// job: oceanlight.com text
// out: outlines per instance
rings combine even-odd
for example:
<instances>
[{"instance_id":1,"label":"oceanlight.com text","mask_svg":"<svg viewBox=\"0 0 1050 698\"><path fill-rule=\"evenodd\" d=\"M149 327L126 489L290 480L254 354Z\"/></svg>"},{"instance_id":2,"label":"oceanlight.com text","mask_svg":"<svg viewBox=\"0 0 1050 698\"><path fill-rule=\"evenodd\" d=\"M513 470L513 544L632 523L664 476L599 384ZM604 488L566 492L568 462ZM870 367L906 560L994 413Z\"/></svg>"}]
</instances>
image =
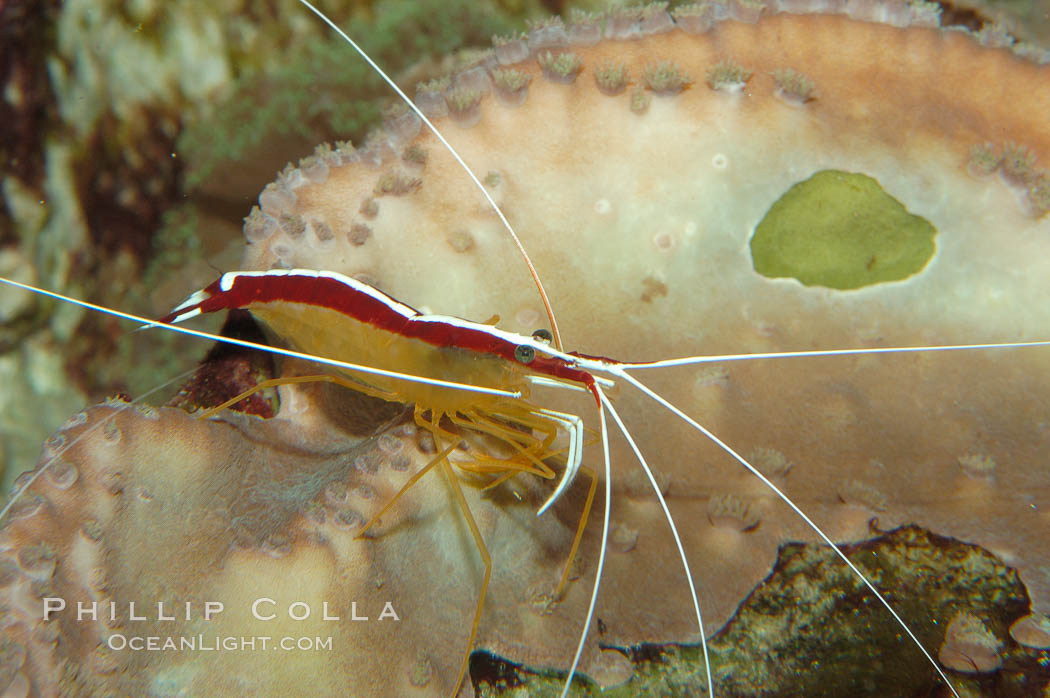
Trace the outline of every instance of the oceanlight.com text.
<instances>
[{"instance_id":1,"label":"oceanlight.com text","mask_svg":"<svg viewBox=\"0 0 1050 698\"><path fill-rule=\"evenodd\" d=\"M117 633L109 636L106 640L107 646L114 651L150 651L203 652L302 651L332 651L332 637L285 636L281 637L265 636L243 636L191 635L150 636L126 635Z\"/></svg>"}]
</instances>

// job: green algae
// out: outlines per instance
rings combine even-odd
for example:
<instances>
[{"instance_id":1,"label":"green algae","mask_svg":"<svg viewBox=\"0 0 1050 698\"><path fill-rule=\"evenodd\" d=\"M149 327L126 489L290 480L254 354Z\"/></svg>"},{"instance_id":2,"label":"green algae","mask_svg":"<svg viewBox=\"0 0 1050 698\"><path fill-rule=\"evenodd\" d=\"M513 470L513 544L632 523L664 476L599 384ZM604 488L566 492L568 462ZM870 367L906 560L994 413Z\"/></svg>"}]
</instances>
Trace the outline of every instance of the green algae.
<instances>
[{"instance_id":1,"label":"green algae","mask_svg":"<svg viewBox=\"0 0 1050 698\"><path fill-rule=\"evenodd\" d=\"M842 290L855 289L876 284L902 280L922 270L934 254L936 229L924 218L910 213L874 179L861 174L826 169L793 186L774 203L758 225L751 240L751 250L755 271L770 278L793 277L808 286L821 286Z\"/></svg>"}]
</instances>

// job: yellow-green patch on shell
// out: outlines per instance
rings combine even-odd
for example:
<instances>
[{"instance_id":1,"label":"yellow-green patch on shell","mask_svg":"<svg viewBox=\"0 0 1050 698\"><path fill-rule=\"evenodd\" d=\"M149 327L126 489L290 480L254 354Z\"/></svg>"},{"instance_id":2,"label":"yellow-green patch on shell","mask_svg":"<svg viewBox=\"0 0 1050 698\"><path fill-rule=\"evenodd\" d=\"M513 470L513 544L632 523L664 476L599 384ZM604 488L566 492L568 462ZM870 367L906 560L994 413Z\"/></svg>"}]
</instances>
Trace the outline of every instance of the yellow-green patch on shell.
<instances>
[{"instance_id":1,"label":"yellow-green patch on shell","mask_svg":"<svg viewBox=\"0 0 1050 698\"><path fill-rule=\"evenodd\" d=\"M936 231L928 221L910 213L872 178L864 175L826 170L796 184L773 204L756 228L750 244L755 271L768 277L793 277L807 285L818 285L838 289L854 289L878 283L901 280L921 271L934 255Z\"/></svg>"}]
</instances>

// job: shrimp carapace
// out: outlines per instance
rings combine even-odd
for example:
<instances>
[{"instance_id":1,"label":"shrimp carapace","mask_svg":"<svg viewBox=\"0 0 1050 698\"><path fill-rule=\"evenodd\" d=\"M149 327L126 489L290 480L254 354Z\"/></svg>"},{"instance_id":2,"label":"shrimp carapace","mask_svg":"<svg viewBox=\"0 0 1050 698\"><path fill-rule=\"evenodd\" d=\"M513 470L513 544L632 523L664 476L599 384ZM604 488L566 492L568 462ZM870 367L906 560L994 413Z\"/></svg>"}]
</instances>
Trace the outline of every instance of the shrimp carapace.
<instances>
[{"instance_id":1,"label":"shrimp carapace","mask_svg":"<svg viewBox=\"0 0 1050 698\"><path fill-rule=\"evenodd\" d=\"M480 476L494 475L488 486L496 486L522 472L550 480L557 474L545 461L565 453L566 466L562 480L540 510L542 514L568 487L581 467L583 426L581 418L527 403L530 380L588 390L601 405L601 394L592 375L576 366L576 358L549 348L542 333L525 337L457 318L423 314L371 287L338 273L307 270L274 270L267 272L230 272L192 296L160 321L176 323L202 313L246 308L297 350L320 357L333 357L393 373L406 372L424 380L409 381L395 376L339 368L340 373L278 378L264 382L205 413L205 417L266 387L292 383L332 382L382 399L413 404L414 422L432 434L438 453L360 530L362 535L414 484L435 466L444 473L485 567L468 643L452 695L456 695L464 679L474 645L492 571L492 559L452 469L449 457L454 445L472 434L504 441L513 451L508 458L497 458L472 448L470 461L454 463L461 470ZM561 579L550 595L556 600L564 592L571 564L580 544L596 489L596 477L587 469L591 483ZM449 382L491 388L493 392L483 393L446 386ZM570 439L566 450L554 447L560 429Z\"/></svg>"},{"instance_id":2,"label":"shrimp carapace","mask_svg":"<svg viewBox=\"0 0 1050 698\"><path fill-rule=\"evenodd\" d=\"M528 395L528 375L542 375L590 389L594 381L590 373L576 367L570 357L552 349L539 337L525 337L482 324L447 316L425 315L366 284L335 272L304 270L273 270L265 272L230 272L200 292L194 294L161 321L178 322L202 313L238 308L249 309L277 335L304 352L445 381L454 381L520 393L523 398ZM440 412L455 412L469 404L477 404L481 395L419 383L410 385L372 375L367 380L375 387L399 396L399 400L436 409Z\"/></svg>"}]
</instances>

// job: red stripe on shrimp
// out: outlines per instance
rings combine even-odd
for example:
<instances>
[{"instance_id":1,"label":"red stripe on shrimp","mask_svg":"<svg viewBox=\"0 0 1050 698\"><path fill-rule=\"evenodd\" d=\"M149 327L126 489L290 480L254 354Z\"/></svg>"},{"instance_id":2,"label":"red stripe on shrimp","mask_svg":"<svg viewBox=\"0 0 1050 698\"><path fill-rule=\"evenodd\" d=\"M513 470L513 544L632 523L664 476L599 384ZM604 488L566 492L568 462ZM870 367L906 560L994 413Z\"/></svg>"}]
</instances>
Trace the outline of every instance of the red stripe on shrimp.
<instances>
[{"instance_id":1,"label":"red stripe on shrimp","mask_svg":"<svg viewBox=\"0 0 1050 698\"><path fill-rule=\"evenodd\" d=\"M506 360L528 365L530 371L584 385L593 393L594 379L590 373L575 367L575 355L547 356L539 353L558 353L536 340L457 318L423 314L369 286L339 273L308 270L271 270L266 272L230 272L195 294L159 321L167 323L176 323L199 314L276 303L295 303L332 310L376 328L440 347L453 347L474 352L496 355Z\"/></svg>"}]
</instances>

